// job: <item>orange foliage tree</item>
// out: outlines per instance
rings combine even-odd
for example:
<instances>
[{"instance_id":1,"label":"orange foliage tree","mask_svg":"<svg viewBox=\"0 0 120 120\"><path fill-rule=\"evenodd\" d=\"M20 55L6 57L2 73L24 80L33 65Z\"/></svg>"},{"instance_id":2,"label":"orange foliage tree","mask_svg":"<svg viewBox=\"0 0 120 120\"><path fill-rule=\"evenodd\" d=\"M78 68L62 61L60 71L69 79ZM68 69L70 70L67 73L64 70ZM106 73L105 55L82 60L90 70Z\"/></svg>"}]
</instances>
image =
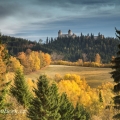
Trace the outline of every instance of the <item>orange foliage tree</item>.
<instances>
[{"instance_id":1,"label":"orange foliage tree","mask_svg":"<svg viewBox=\"0 0 120 120\"><path fill-rule=\"evenodd\" d=\"M38 70L44 67L49 65L51 61L51 58L49 54L41 52L40 50L40 52L34 51L32 51L28 49L26 52L27 53L22 52L18 53L18 54L17 58L21 61L20 62L24 67L24 72L27 73Z\"/></svg>"}]
</instances>

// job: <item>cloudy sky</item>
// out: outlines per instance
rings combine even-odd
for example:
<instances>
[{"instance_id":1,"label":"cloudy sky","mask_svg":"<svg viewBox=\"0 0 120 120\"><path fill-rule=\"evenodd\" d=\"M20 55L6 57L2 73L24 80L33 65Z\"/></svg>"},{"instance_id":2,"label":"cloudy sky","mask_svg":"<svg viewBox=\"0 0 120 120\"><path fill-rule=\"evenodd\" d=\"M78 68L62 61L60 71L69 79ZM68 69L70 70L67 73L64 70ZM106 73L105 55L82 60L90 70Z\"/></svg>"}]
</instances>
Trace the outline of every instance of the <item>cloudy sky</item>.
<instances>
[{"instance_id":1,"label":"cloudy sky","mask_svg":"<svg viewBox=\"0 0 120 120\"><path fill-rule=\"evenodd\" d=\"M41 39L45 40L47 36L48 37L57 37L58 33L58 30L62 30L63 33L67 33L70 28L74 34L79 35L80 35L81 32L85 35L93 33L94 35L98 35L98 31L99 32L107 37L115 37L115 30L114 28L120 29L120 1L118 0L0 0L0 29L2 33L3 34L12 36L25 38L31 40L37 40Z\"/></svg>"}]
</instances>

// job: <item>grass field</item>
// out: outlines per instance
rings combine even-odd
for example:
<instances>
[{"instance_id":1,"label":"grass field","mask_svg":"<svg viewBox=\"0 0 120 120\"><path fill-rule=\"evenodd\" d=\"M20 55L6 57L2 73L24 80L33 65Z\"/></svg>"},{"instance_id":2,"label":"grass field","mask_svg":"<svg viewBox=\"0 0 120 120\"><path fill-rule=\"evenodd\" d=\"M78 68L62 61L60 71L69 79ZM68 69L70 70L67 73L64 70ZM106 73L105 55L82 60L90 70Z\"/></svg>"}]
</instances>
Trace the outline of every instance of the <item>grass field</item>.
<instances>
[{"instance_id":1,"label":"grass field","mask_svg":"<svg viewBox=\"0 0 120 120\"><path fill-rule=\"evenodd\" d=\"M111 74L109 73L113 70L110 68L102 68L88 67L72 66L56 65L50 65L50 66L36 72L34 72L28 75L26 75L26 78L30 78L34 80L38 78L40 75L45 74L50 77L51 77L51 78L55 76L55 74L60 74L62 76L68 73L72 73L82 76L80 77L85 77L86 80L88 84L92 87L96 87L100 85L105 82L111 82L114 80L111 78Z\"/></svg>"}]
</instances>

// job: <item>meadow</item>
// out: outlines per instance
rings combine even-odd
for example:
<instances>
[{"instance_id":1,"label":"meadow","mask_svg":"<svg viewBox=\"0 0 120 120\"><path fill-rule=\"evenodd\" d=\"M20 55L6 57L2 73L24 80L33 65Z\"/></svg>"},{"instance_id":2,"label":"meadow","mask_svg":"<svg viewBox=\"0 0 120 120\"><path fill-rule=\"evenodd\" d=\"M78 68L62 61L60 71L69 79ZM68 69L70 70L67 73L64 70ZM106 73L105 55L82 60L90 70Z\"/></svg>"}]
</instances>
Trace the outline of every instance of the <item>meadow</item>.
<instances>
[{"instance_id":1,"label":"meadow","mask_svg":"<svg viewBox=\"0 0 120 120\"><path fill-rule=\"evenodd\" d=\"M95 88L103 83L108 82L113 82L113 78L112 80L110 72L113 70L110 68L103 68L93 67L89 67L73 66L57 65L50 65L47 67L42 69L35 72L33 72L27 75L25 75L26 79L31 78L32 80L36 80L39 76L44 74L48 76L49 77L54 78L55 74L61 74L59 75L63 76L68 73L73 74L80 75L82 79L84 76L85 78L85 79L89 85L93 88Z\"/></svg>"}]
</instances>

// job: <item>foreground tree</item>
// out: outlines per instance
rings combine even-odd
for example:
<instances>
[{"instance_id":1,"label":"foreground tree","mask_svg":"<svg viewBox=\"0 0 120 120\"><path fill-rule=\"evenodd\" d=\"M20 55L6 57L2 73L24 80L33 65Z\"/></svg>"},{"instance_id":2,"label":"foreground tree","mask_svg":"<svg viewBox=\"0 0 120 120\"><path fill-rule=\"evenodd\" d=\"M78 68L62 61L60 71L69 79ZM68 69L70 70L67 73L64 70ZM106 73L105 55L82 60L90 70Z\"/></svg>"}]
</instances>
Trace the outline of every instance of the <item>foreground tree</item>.
<instances>
[{"instance_id":1,"label":"foreground tree","mask_svg":"<svg viewBox=\"0 0 120 120\"><path fill-rule=\"evenodd\" d=\"M114 98L115 107L117 110L118 112L120 109L120 43L118 46L119 50L117 54L117 57L112 60L112 63L115 65L111 68L114 69L114 70L112 73L111 71L112 77L113 78L115 83L116 83L114 87L114 91L116 94L116 96ZM116 35L119 39L120 41L120 31L116 29ZM119 119L120 119L120 112L117 113L119 114L117 114L112 118Z\"/></svg>"},{"instance_id":2,"label":"foreground tree","mask_svg":"<svg viewBox=\"0 0 120 120\"><path fill-rule=\"evenodd\" d=\"M60 120L73 120L74 107L73 107L72 103L68 100L67 95L68 94L62 93L61 98L61 103L60 107L59 112L61 116Z\"/></svg>"},{"instance_id":3,"label":"foreground tree","mask_svg":"<svg viewBox=\"0 0 120 120\"><path fill-rule=\"evenodd\" d=\"M23 108L27 108L30 104L31 98L32 100L32 95L29 90L28 86L26 82L23 74L21 70L19 69L18 69L15 74L14 83L14 84L11 88L11 92L13 96L17 99L18 103L19 103L25 107Z\"/></svg>"},{"instance_id":4,"label":"foreground tree","mask_svg":"<svg viewBox=\"0 0 120 120\"><path fill-rule=\"evenodd\" d=\"M7 49L6 51L6 46L5 45L1 43L1 33L0 35L0 110L5 109L7 106L8 108L7 98L6 100L7 96L8 90L10 83L11 82L7 80L6 75L8 67L9 61L9 55ZM0 119L3 119L3 116L5 115L1 115L1 112L0 115Z\"/></svg>"},{"instance_id":5,"label":"foreground tree","mask_svg":"<svg viewBox=\"0 0 120 120\"><path fill-rule=\"evenodd\" d=\"M35 95L37 97L33 98L33 99L31 103L31 106L29 107L27 116L32 120L59 120L60 118L59 110L60 104L60 100L57 87L55 84L53 84L50 86L49 87L49 83L46 76L44 75L42 76L40 76L37 83L37 89L34 89Z\"/></svg>"},{"instance_id":6,"label":"foreground tree","mask_svg":"<svg viewBox=\"0 0 120 120\"><path fill-rule=\"evenodd\" d=\"M74 111L74 120L89 120L90 119L90 115L89 114L83 106L78 103L77 103L76 107Z\"/></svg>"}]
</instances>

